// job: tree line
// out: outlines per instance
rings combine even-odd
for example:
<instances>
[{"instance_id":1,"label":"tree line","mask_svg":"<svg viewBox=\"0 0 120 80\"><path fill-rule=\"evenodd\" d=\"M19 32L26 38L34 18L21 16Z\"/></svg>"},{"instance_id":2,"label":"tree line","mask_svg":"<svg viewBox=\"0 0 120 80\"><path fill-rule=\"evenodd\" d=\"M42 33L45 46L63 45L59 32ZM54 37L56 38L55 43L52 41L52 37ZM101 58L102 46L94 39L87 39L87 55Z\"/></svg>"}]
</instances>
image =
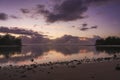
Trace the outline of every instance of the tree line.
<instances>
[{"instance_id":1,"label":"tree line","mask_svg":"<svg viewBox=\"0 0 120 80\"><path fill-rule=\"evenodd\" d=\"M21 42L21 38L19 37L12 36L9 34L5 34L7 35L0 35L0 45L21 45L22 43Z\"/></svg>"},{"instance_id":2,"label":"tree line","mask_svg":"<svg viewBox=\"0 0 120 80\"><path fill-rule=\"evenodd\" d=\"M120 37L116 37L113 36L109 37L108 37L104 39L103 38L101 39L96 40L96 45L120 45Z\"/></svg>"}]
</instances>

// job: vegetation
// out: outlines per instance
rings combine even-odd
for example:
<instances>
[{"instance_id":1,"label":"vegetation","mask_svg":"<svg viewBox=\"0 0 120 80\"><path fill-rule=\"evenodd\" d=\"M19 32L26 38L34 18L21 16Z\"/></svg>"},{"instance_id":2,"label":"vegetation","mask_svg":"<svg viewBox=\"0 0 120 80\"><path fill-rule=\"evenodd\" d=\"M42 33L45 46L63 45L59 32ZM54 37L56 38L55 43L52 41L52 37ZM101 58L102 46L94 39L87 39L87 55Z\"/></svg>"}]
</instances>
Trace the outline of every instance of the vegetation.
<instances>
[{"instance_id":1,"label":"vegetation","mask_svg":"<svg viewBox=\"0 0 120 80\"><path fill-rule=\"evenodd\" d=\"M0 36L0 45L21 45L21 38L17 38L13 36L9 35L11 34L5 34L7 35Z\"/></svg>"},{"instance_id":2,"label":"vegetation","mask_svg":"<svg viewBox=\"0 0 120 80\"><path fill-rule=\"evenodd\" d=\"M100 39L96 40L96 45L120 45L120 38L118 37L108 37L105 39Z\"/></svg>"}]
</instances>

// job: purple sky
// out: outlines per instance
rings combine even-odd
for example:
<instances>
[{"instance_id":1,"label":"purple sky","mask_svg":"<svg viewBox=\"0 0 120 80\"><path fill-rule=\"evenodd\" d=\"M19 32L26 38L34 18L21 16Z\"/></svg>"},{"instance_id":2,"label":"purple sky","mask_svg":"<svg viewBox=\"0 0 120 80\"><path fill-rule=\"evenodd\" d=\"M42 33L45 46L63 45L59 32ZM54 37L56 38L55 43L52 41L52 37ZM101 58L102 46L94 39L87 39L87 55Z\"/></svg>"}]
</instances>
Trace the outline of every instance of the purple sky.
<instances>
[{"instance_id":1,"label":"purple sky","mask_svg":"<svg viewBox=\"0 0 120 80\"><path fill-rule=\"evenodd\" d=\"M98 35L102 37L113 36L120 36L120 15L119 17L120 11L120 0L0 0L0 26L11 27L16 27L26 29L30 29L34 31L42 32L45 36L46 35L50 36L50 38L55 38L60 37L66 34L75 36L84 37L91 37L95 35Z\"/></svg>"}]
</instances>

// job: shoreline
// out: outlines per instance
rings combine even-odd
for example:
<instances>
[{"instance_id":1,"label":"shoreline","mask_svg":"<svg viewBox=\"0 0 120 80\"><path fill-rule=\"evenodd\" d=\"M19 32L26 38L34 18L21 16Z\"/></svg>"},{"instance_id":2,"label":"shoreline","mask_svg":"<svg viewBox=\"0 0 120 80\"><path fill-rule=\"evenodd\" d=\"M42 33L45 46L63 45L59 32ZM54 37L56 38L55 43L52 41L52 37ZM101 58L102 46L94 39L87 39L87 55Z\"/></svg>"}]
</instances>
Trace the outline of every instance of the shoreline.
<instances>
[{"instance_id":1,"label":"shoreline","mask_svg":"<svg viewBox=\"0 0 120 80\"><path fill-rule=\"evenodd\" d=\"M23 45L0 45L0 47L21 47Z\"/></svg>"},{"instance_id":2,"label":"shoreline","mask_svg":"<svg viewBox=\"0 0 120 80\"><path fill-rule=\"evenodd\" d=\"M120 80L120 75L119 77L120 71L120 70L116 70L116 65L120 64L120 58L119 60L115 59L116 60L110 60L98 62L86 63L82 63L76 60L75 60L68 62L55 63L49 62L48 64L44 63L46 64L35 64L20 66L14 66L10 65L6 67L0 67L0 76L1 74L0 80L94 80L92 79L99 80Z\"/></svg>"},{"instance_id":3,"label":"shoreline","mask_svg":"<svg viewBox=\"0 0 120 80\"><path fill-rule=\"evenodd\" d=\"M64 46L62 45L67 46L88 46L101 47L120 47L120 45L86 45L74 44L23 44L21 45L0 45L0 47L15 47L28 46L36 46L34 45L38 46L42 46L43 45L43 46L47 45L52 46Z\"/></svg>"}]
</instances>

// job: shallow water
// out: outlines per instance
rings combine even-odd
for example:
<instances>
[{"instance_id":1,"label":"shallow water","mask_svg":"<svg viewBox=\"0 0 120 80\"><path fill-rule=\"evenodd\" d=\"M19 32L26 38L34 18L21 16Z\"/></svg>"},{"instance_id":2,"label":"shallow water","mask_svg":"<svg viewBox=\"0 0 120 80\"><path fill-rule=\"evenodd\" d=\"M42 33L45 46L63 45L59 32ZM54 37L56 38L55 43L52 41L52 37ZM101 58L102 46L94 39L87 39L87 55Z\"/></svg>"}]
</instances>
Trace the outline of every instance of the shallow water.
<instances>
[{"instance_id":1,"label":"shallow water","mask_svg":"<svg viewBox=\"0 0 120 80\"><path fill-rule=\"evenodd\" d=\"M13 47L0 47L0 64L1 66L12 65L27 65L35 63L40 63L57 62L66 61L75 60L79 60L87 58L90 59L96 58L100 58L111 57L115 55L120 56L120 47L103 47L87 46L70 45L55 45L49 46L51 45L32 45L30 46Z\"/></svg>"}]
</instances>

